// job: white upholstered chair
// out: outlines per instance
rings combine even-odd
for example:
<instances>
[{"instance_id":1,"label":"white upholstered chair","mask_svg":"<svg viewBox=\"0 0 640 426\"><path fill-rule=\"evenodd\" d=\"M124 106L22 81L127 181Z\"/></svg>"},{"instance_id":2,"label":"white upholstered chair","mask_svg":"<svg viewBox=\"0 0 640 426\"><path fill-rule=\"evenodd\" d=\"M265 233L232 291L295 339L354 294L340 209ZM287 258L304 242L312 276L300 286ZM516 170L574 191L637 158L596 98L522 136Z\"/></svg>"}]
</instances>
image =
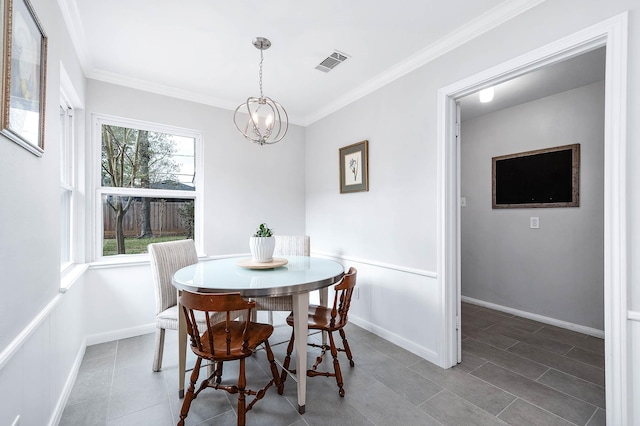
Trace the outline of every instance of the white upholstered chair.
<instances>
[{"instance_id":1,"label":"white upholstered chair","mask_svg":"<svg viewBox=\"0 0 640 426\"><path fill-rule=\"evenodd\" d=\"M172 276L178 269L198 262L197 252L193 241L191 239L149 244L148 249L150 257L156 304L156 334L153 367L153 371L160 371L162 364L165 330L178 330L177 290L172 284Z\"/></svg>"},{"instance_id":2,"label":"white upholstered chair","mask_svg":"<svg viewBox=\"0 0 640 426\"><path fill-rule=\"evenodd\" d=\"M295 235L291 236L275 235L276 244L275 242L274 256L310 256L310 237L306 235ZM292 311L293 307L293 301L292 296L279 296L275 297L261 297L255 298L256 306L255 311L268 311L269 318L268 322L273 325L273 311Z\"/></svg>"},{"instance_id":3,"label":"white upholstered chair","mask_svg":"<svg viewBox=\"0 0 640 426\"><path fill-rule=\"evenodd\" d=\"M172 277L177 270L198 262L197 252L193 240L189 239L158 243L148 244L156 304L156 334L153 365L153 372L161 370L163 354L165 330L178 330L177 290L172 284ZM210 317L214 323L226 319L225 314ZM206 328L205 318L196 318L199 328ZM238 311L235 318L244 314Z\"/></svg>"}]
</instances>

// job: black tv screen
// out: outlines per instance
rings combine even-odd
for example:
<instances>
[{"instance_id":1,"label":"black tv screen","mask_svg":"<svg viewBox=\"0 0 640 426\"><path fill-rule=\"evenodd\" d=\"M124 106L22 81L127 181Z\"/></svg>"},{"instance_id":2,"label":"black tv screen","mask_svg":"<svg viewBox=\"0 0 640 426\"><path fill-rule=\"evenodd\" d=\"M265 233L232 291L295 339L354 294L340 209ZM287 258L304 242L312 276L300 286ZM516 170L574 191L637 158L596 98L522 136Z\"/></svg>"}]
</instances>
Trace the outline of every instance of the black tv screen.
<instances>
[{"instance_id":1,"label":"black tv screen","mask_svg":"<svg viewBox=\"0 0 640 426\"><path fill-rule=\"evenodd\" d=\"M492 158L493 192L493 208L565 207L579 207L579 144L570 145L496 157Z\"/></svg>"}]
</instances>

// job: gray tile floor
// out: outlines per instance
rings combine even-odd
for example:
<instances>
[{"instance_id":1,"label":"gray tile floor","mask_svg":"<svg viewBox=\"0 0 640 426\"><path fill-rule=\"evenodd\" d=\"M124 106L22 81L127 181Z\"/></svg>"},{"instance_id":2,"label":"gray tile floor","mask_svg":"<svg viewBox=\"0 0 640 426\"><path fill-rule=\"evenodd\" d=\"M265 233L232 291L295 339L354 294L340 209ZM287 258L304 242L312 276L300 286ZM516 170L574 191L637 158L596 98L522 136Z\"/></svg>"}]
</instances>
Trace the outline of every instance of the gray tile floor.
<instances>
[{"instance_id":1,"label":"gray tile floor","mask_svg":"<svg viewBox=\"0 0 640 426\"><path fill-rule=\"evenodd\" d=\"M605 425L603 340L469 304L463 303L463 362L454 368L444 370L350 323L346 333L354 354L355 368L350 367L341 353L346 395L340 398L333 378L309 377L306 413L299 416L294 382L289 378L282 397L272 387L247 415L247 423L253 425L508 425ZM182 402L177 394L177 333L168 331L162 372L151 372L154 335L150 334L88 347L60 425L148 425L159 426L176 424ZM207 389L193 402L186 423L190 425L236 425L235 395ZM267 382L268 369L263 350L247 362L248 385ZM288 339L290 330L283 322L284 317L276 316L276 331L270 340L272 344ZM283 358L287 344L274 345L276 357ZM231 365L225 365L225 374L234 375L237 370ZM189 350L187 365L193 365L195 359ZM309 362L316 357L310 347Z\"/></svg>"}]
</instances>

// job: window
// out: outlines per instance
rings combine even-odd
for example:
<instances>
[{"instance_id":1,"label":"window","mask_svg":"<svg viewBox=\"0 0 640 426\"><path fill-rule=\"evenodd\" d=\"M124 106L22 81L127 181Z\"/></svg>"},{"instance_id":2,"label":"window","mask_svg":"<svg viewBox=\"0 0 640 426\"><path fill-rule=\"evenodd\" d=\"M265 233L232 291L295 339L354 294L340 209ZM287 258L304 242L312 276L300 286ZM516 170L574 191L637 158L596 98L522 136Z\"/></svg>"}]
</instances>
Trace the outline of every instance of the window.
<instances>
[{"instance_id":1,"label":"window","mask_svg":"<svg viewBox=\"0 0 640 426\"><path fill-rule=\"evenodd\" d=\"M67 269L74 261L72 248L73 234L73 206L75 195L74 153L73 110L67 101L63 99L60 104L59 114L60 126L60 233L60 253L61 271Z\"/></svg>"},{"instance_id":2,"label":"window","mask_svg":"<svg viewBox=\"0 0 640 426\"><path fill-rule=\"evenodd\" d=\"M99 234L96 250L99 257L146 253L148 243L196 237L196 217L195 210L200 188L196 179L197 150L200 145L200 135L192 131L138 121L99 116L95 120L95 137L100 148L100 170L97 200L97 219Z\"/></svg>"}]
</instances>

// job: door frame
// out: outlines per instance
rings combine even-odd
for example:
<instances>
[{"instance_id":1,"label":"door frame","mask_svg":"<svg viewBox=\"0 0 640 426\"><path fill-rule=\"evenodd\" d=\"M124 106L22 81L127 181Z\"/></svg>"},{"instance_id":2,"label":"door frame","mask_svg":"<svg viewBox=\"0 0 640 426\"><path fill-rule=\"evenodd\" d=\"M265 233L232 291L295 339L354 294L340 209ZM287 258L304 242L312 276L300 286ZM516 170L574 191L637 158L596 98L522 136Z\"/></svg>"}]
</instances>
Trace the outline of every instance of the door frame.
<instances>
[{"instance_id":1,"label":"door frame","mask_svg":"<svg viewBox=\"0 0 640 426\"><path fill-rule=\"evenodd\" d=\"M604 145L604 296L606 412L607 424L626 425L628 417L627 398L628 394L627 325L626 169L625 158L627 142L626 130L627 64L627 14L626 12L564 38L442 88L438 92L438 280L442 310L438 362L441 367L449 368L458 362L458 350L460 307L460 153L456 135L456 100L479 90L508 80L544 66L561 61L599 47L606 46Z\"/></svg>"}]
</instances>

